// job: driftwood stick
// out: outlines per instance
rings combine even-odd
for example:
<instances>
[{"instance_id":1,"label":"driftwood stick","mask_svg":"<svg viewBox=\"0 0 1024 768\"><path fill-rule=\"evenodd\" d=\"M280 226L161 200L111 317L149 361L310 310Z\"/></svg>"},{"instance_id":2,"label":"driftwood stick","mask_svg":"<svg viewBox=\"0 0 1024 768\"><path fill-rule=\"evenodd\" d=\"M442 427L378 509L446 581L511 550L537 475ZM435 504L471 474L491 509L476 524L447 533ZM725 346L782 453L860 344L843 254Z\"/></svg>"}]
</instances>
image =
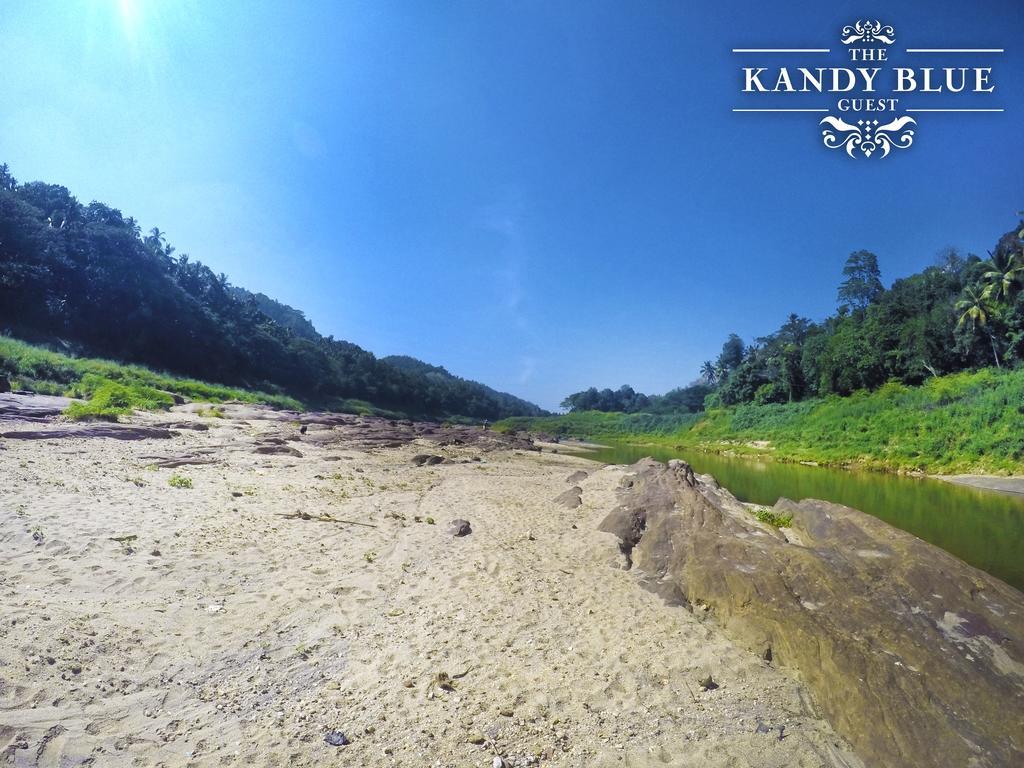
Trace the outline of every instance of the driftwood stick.
<instances>
[{"instance_id":1,"label":"driftwood stick","mask_svg":"<svg viewBox=\"0 0 1024 768\"><path fill-rule=\"evenodd\" d=\"M293 519L310 520L319 522L355 525L372 528L376 528L376 525L358 521L337 518L326 514L315 516L302 512L296 512L289 514L282 514L287 519Z\"/></svg>"}]
</instances>

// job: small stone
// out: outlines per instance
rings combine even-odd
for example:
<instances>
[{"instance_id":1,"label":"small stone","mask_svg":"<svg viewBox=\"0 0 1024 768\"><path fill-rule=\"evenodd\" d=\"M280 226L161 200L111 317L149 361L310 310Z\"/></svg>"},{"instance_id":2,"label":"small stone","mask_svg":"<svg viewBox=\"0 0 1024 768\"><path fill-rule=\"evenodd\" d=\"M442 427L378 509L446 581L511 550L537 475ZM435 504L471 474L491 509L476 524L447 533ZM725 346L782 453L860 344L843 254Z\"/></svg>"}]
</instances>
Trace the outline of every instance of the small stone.
<instances>
[{"instance_id":1,"label":"small stone","mask_svg":"<svg viewBox=\"0 0 1024 768\"><path fill-rule=\"evenodd\" d=\"M330 731L324 736L324 741L329 745L337 747L349 745L351 742L343 732L339 731Z\"/></svg>"}]
</instances>

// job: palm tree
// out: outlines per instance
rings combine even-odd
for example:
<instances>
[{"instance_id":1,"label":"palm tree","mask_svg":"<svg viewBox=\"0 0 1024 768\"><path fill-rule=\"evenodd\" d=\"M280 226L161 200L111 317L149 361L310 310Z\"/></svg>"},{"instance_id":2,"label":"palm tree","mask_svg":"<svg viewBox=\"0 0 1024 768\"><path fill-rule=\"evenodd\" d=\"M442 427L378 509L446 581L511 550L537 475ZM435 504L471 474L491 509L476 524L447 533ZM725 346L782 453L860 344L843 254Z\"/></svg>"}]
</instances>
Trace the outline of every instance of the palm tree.
<instances>
[{"instance_id":1,"label":"palm tree","mask_svg":"<svg viewBox=\"0 0 1024 768\"><path fill-rule=\"evenodd\" d=\"M1024 265L1019 261L1017 253L1009 253L996 251L984 265L989 269L982 276L986 284L984 295L997 301L1001 299L1006 301L1010 301L1020 278L1024 273Z\"/></svg>"},{"instance_id":2,"label":"palm tree","mask_svg":"<svg viewBox=\"0 0 1024 768\"><path fill-rule=\"evenodd\" d=\"M166 240L165 234L157 227L153 227L150 231L150 235L145 238L146 243L152 246L156 249L162 252L164 244Z\"/></svg>"},{"instance_id":3,"label":"palm tree","mask_svg":"<svg viewBox=\"0 0 1024 768\"><path fill-rule=\"evenodd\" d=\"M712 362L709 360L703 363L700 370L700 374L707 384L712 385L716 383L718 378L716 369Z\"/></svg>"},{"instance_id":4,"label":"palm tree","mask_svg":"<svg viewBox=\"0 0 1024 768\"><path fill-rule=\"evenodd\" d=\"M960 299L956 304L956 310L961 313L957 323L957 327L963 327L969 320L972 330L978 327L984 328L990 339L993 354L997 368L1001 367L994 336L989 325L989 320L994 309L989 302L988 290L983 290L980 294L971 286L965 287L966 298Z\"/></svg>"}]
</instances>

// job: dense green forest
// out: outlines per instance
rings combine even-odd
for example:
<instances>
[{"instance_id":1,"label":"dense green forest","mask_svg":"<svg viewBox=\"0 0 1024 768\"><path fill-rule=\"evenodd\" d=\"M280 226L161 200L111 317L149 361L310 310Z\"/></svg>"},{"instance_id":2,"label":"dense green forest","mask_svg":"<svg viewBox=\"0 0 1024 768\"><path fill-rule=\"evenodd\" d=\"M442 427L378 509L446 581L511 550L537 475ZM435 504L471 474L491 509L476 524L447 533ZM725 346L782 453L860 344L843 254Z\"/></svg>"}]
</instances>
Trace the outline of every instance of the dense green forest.
<instances>
[{"instance_id":1,"label":"dense green forest","mask_svg":"<svg viewBox=\"0 0 1024 768\"><path fill-rule=\"evenodd\" d=\"M986 259L947 249L925 270L883 287L877 256L864 250L851 254L843 270L836 313L818 324L793 313L777 331L747 344L734 333L725 341L716 360L703 363L698 381L662 396L647 396L625 386L615 391L591 389L569 395L562 404L569 414L540 418L513 418L500 423L498 429L529 429L563 436L772 457L776 459L913 471L946 472L963 471L1024 472L1024 226L1020 225L1000 238Z\"/></svg>"},{"instance_id":2,"label":"dense green forest","mask_svg":"<svg viewBox=\"0 0 1024 768\"><path fill-rule=\"evenodd\" d=\"M792 313L778 330L747 344L734 333L725 341L717 360L704 362L697 382L660 396L644 395L625 385L616 391L591 389L569 395L561 405L571 412L596 411L632 413L690 413L716 407L744 404L790 403L834 394L845 396L862 389L873 390L890 381L916 386L931 377L989 366L997 368L1019 366L1024 360L1024 224L1002 236L986 259L948 249L938 256L935 264L916 274L895 281L887 291L882 284L876 255L859 250L848 257L838 291L838 312L819 323Z\"/></svg>"},{"instance_id":3,"label":"dense green forest","mask_svg":"<svg viewBox=\"0 0 1024 768\"><path fill-rule=\"evenodd\" d=\"M746 404L712 408L701 414L633 414L591 411L539 418L511 418L494 425L501 430L525 430L603 442L669 446L684 452L696 450L773 459L899 471L1024 473L1024 368L998 369L993 366L974 372L963 372L928 378L919 386L909 386L892 381L873 391L860 390L848 396L832 395L790 403Z\"/></svg>"},{"instance_id":4,"label":"dense green forest","mask_svg":"<svg viewBox=\"0 0 1024 768\"><path fill-rule=\"evenodd\" d=\"M62 351L126 361L225 384L291 395L313 406L331 408L353 399L411 415L492 420L515 415L538 415L544 412L531 403L406 357L394 365L351 343L320 335L301 311L233 285L201 263L175 251L157 227L143 234L137 221L98 201L83 205L61 186L40 182L18 183L5 165L0 165L0 331L7 335L61 345Z\"/></svg>"}]
</instances>

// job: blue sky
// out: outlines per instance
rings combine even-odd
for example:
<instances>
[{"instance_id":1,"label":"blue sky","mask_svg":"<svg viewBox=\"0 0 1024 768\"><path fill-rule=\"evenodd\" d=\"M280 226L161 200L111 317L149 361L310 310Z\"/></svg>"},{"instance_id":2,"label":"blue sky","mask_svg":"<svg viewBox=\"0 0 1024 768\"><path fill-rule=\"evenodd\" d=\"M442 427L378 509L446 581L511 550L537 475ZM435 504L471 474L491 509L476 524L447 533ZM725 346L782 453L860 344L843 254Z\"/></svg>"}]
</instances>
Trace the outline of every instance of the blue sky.
<instances>
[{"instance_id":1,"label":"blue sky","mask_svg":"<svg viewBox=\"0 0 1024 768\"><path fill-rule=\"evenodd\" d=\"M878 253L886 282L924 267L948 244L984 254L1024 207L1024 151L1020 142L1024 14L1019 2L898 2L761 3L749 2L198 2L194 0L2 0L0 7L0 157L20 179L64 183L84 202L99 199L167 232L171 243L242 285L303 309L322 332L352 341L380 355L407 353L553 408L565 394L592 385L660 392L689 381L733 330L748 340L776 329L791 311L818 319L833 311L842 263L850 252L864 247ZM914 146L884 159L854 160L822 146L814 114L741 115L740 67L753 62L730 51L736 47L836 47L839 28L857 19L876 16L897 28L898 46L1004 48L1006 53L969 62L995 67L990 105L1008 108L1004 114L921 114Z\"/></svg>"}]
</instances>

